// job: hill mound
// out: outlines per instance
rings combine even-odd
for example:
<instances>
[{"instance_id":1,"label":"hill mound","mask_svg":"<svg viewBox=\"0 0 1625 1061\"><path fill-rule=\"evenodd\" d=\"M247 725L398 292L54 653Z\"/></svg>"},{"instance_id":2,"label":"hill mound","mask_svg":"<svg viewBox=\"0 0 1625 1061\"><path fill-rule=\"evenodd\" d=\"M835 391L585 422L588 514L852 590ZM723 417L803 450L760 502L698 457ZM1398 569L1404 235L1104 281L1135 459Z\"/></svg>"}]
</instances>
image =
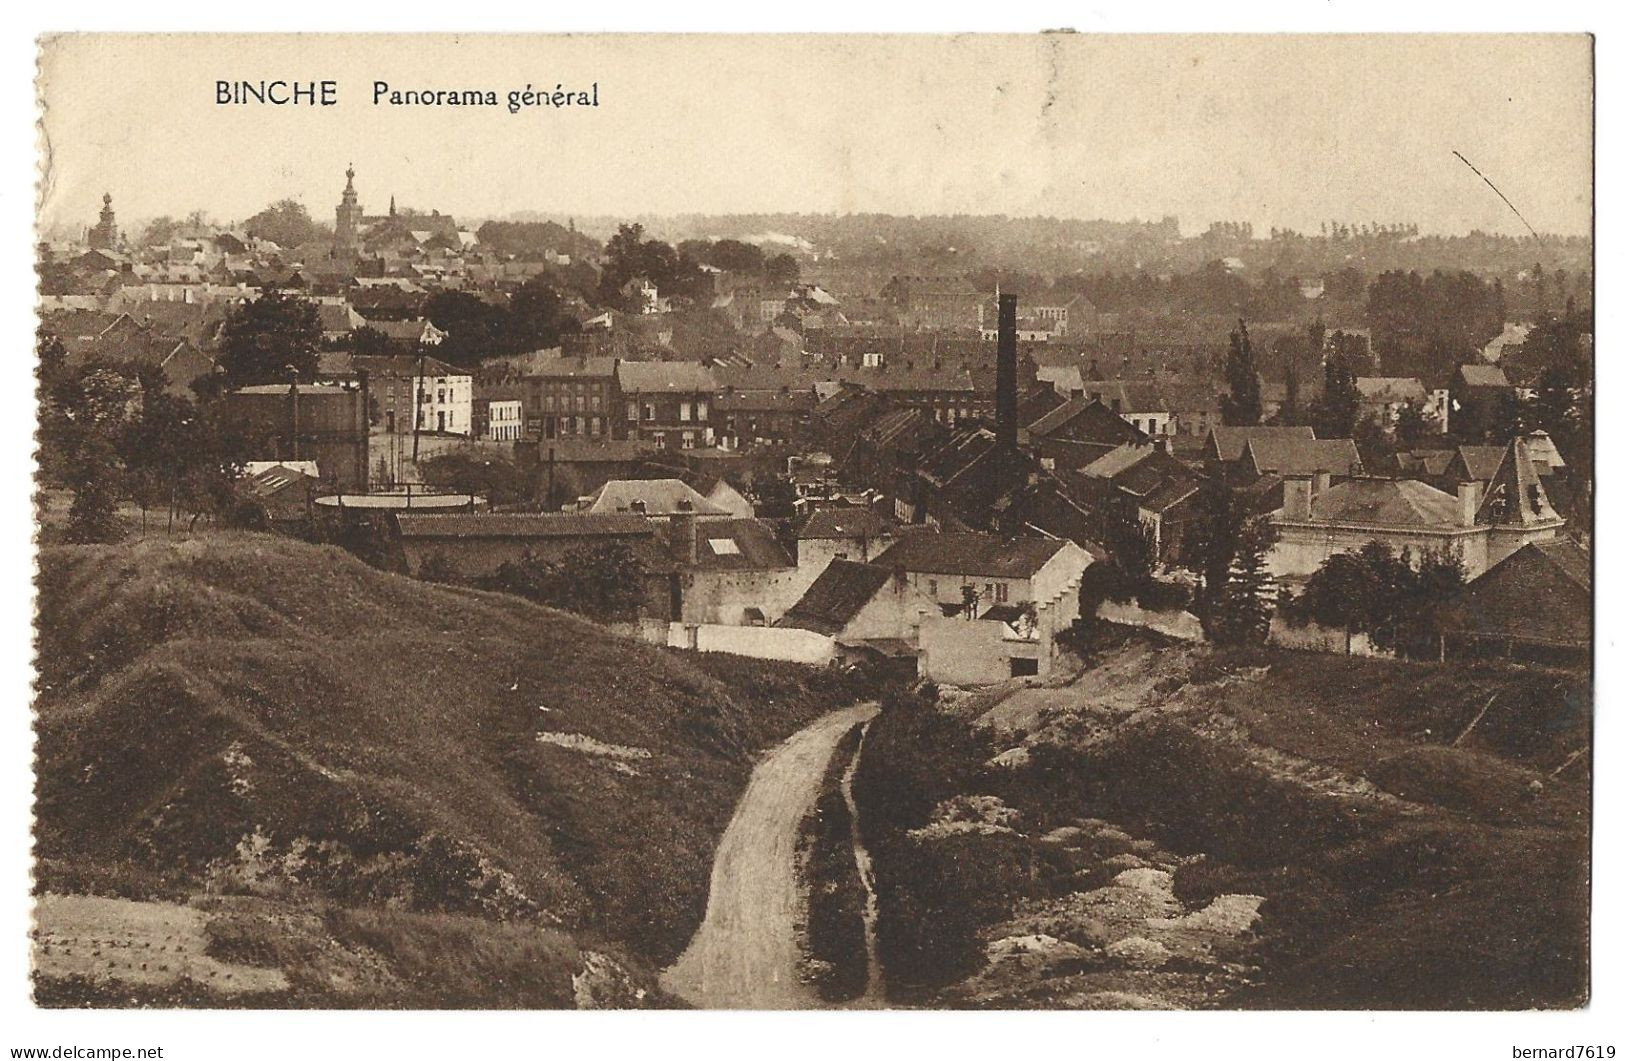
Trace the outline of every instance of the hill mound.
<instances>
[{"instance_id":1,"label":"hill mound","mask_svg":"<svg viewBox=\"0 0 1625 1061\"><path fill-rule=\"evenodd\" d=\"M180 899L201 892L313 897L350 907L379 907L534 923L611 941L653 966L675 957L703 915L711 855L749 773L751 754L855 694L825 672L721 657L691 657L616 637L597 625L509 597L425 584L371 569L341 551L262 535L224 533L127 545L46 548L40 558L37 834L41 889Z\"/></svg>"}]
</instances>

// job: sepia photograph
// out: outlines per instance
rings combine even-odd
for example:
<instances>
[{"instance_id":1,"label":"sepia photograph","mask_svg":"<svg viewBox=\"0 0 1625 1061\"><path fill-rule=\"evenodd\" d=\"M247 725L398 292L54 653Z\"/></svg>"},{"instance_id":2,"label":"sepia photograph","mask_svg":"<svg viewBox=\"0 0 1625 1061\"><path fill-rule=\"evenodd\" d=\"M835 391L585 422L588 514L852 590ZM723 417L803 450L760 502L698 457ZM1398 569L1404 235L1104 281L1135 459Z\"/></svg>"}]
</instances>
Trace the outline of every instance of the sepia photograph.
<instances>
[{"instance_id":1,"label":"sepia photograph","mask_svg":"<svg viewBox=\"0 0 1625 1061\"><path fill-rule=\"evenodd\" d=\"M1594 369L1593 38L1582 33L1122 35L1058 31L1021 34L802 35L52 34L39 39L34 368L34 631L32 831L28 989L37 1010L1579 1010L1592 1002Z\"/></svg>"}]
</instances>

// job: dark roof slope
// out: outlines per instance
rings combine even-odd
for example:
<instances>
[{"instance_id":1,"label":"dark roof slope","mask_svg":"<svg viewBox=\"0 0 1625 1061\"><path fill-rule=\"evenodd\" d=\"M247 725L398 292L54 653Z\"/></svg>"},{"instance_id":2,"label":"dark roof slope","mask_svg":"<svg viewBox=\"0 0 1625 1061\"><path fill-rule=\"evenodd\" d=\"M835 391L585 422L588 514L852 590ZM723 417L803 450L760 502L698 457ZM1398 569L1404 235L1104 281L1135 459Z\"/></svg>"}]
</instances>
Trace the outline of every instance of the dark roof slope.
<instances>
[{"instance_id":1,"label":"dark roof slope","mask_svg":"<svg viewBox=\"0 0 1625 1061\"><path fill-rule=\"evenodd\" d=\"M831 562L802 596L775 625L805 629L828 635L838 634L886 584L891 575L887 569L875 565L837 559Z\"/></svg>"},{"instance_id":2,"label":"dark roof slope","mask_svg":"<svg viewBox=\"0 0 1625 1061\"><path fill-rule=\"evenodd\" d=\"M1306 426L1283 426L1262 425L1258 426L1216 426L1211 429L1211 437L1217 458L1222 461L1237 460L1244 455L1248 442L1255 438L1283 437L1307 439L1315 438L1313 428Z\"/></svg>"},{"instance_id":3,"label":"dark roof slope","mask_svg":"<svg viewBox=\"0 0 1625 1061\"><path fill-rule=\"evenodd\" d=\"M874 564L886 568L928 573L957 574L1011 578L1028 578L1037 572L1069 543L1061 540L1040 537L1012 538L977 532L943 532L916 531L906 534L874 560Z\"/></svg>"},{"instance_id":4,"label":"dark roof slope","mask_svg":"<svg viewBox=\"0 0 1625 1061\"><path fill-rule=\"evenodd\" d=\"M871 509L852 506L823 508L815 511L796 534L797 540L820 539L870 539L883 536L888 530L884 520Z\"/></svg>"},{"instance_id":5,"label":"dark roof slope","mask_svg":"<svg viewBox=\"0 0 1625 1061\"><path fill-rule=\"evenodd\" d=\"M528 514L399 514L396 519L402 538L537 538L650 536L657 534L658 526L644 517L611 513L532 513Z\"/></svg>"},{"instance_id":6,"label":"dark roof slope","mask_svg":"<svg viewBox=\"0 0 1625 1061\"><path fill-rule=\"evenodd\" d=\"M1251 438L1246 445L1259 474L1276 474L1285 476L1304 475L1326 472L1339 476L1351 476L1358 473L1360 466L1358 450L1351 439L1316 439L1288 435Z\"/></svg>"},{"instance_id":7,"label":"dark roof slope","mask_svg":"<svg viewBox=\"0 0 1625 1061\"><path fill-rule=\"evenodd\" d=\"M693 569L701 571L764 570L795 567L795 562L779 542L768 525L754 518L735 518L698 521L695 528L697 538L696 559Z\"/></svg>"}]
</instances>

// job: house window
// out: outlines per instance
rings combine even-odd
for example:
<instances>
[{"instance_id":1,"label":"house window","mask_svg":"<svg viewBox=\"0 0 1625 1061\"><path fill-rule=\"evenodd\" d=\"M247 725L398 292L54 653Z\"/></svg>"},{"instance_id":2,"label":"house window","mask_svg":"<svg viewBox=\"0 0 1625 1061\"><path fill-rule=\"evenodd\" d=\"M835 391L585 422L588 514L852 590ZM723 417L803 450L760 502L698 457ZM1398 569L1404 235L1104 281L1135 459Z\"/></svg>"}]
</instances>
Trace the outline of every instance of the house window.
<instances>
[{"instance_id":1,"label":"house window","mask_svg":"<svg viewBox=\"0 0 1625 1061\"><path fill-rule=\"evenodd\" d=\"M595 416L590 419L590 432L592 436L598 436L602 434L602 418Z\"/></svg>"},{"instance_id":2,"label":"house window","mask_svg":"<svg viewBox=\"0 0 1625 1061\"><path fill-rule=\"evenodd\" d=\"M688 431L682 432L681 446L685 449L691 449L695 447L695 433Z\"/></svg>"},{"instance_id":3,"label":"house window","mask_svg":"<svg viewBox=\"0 0 1625 1061\"><path fill-rule=\"evenodd\" d=\"M938 581L935 579L928 580L929 594L934 597L938 594Z\"/></svg>"},{"instance_id":4,"label":"house window","mask_svg":"<svg viewBox=\"0 0 1625 1061\"><path fill-rule=\"evenodd\" d=\"M687 422L692 419L692 407L689 401L684 401L679 404L679 421Z\"/></svg>"},{"instance_id":5,"label":"house window","mask_svg":"<svg viewBox=\"0 0 1625 1061\"><path fill-rule=\"evenodd\" d=\"M697 403L696 410L696 419L702 421L708 419L708 407L706 402L702 400Z\"/></svg>"},{"instance_id":6,"label":"house window","mask_svg":"<svg viewBox=\"0 0 1625 1061\"><path fill-rule=\"evenodd\" d=\"M627 403L627 420L632 421L637 421L637 404L634 400Z\"/></svg>"},{"instance_id":7,"label":"house window","mask_svg":"<svg viewBox=\"0 0 1625 1061\"><path fill-rule=\"evenodd\" d=\"M655 408L654 404L650 402L646 402L643 406L643 419L646 421L651 421L655 419Z\"/></svg>"},{"instance_id":8,"label":"house window","mask_svg":"<svg viewBox=\"0 0 1625 1061\"><path fill-rule=\"evenodd\" d=\"M1008 585L1003 583L999 583L994 585L994 600L999 603L1007 603L1009 598L1008 589Z\"/></svg>"},{"instance_id":9,"label":"house window","mask_svg":"<svg viewBox=\"0 0 1625 1061\"><path fill-rule=\"evenodd\" d=\"M718 556L735 555L740 555L740 550L736 542L730 538L723 538L719 539L707 539L713 552Z\"/></svg>"}]
</instances>

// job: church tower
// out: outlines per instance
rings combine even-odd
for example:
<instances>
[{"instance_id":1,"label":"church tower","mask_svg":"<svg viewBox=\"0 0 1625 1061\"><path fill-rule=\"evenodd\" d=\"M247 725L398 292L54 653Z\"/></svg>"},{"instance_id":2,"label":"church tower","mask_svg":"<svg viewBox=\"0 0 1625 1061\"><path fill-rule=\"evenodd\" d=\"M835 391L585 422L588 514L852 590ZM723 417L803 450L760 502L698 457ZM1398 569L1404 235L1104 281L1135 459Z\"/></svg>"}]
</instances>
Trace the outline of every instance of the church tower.
<instances>
[{"instance_id":1,"label":"church tower","mask_svg":"<svg viewBox=\"0 0 1625 1061\"><path fill-rule=\"evenodd\" d=\"M362 215L353 181L354 174L353 163L346 171L347 182L336 211L334 246L335 252L343 254L354 254L359 248L360 224Z\"/></svg>"},{"instance_id":2,"label":"church tower","mask_svg":"<svg viewBox=\"0 0 1625 1061\"><path fill-rule=\"evenodd\" d=\"M98 224L89 231L87 240L91 248L103 250L113 249L117 245L118 233L114 212L111 206L111 193L104 193L103 204Z\"/></svg>"}]
</instances>

